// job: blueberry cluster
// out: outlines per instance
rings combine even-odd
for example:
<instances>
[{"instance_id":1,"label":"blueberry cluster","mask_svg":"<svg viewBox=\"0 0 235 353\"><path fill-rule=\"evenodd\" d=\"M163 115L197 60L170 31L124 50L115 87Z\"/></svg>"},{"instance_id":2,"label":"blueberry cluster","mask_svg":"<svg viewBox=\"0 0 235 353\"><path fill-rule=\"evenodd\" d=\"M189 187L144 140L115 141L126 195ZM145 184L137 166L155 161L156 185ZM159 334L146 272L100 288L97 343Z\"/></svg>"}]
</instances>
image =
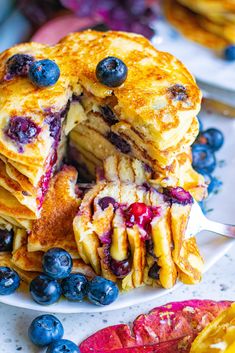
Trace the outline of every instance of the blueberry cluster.
<instances>
[{"instance_id":1,"label":"blueberry cluster","mask_svg":"<svg viewBox=\"0 0 235 353\"><path fill-rule=\"evenodd\" d=\"M76 344L69 340L63 339L64 329L62 324L59 319L52 315L45 314L47 315L42 315L34 319L30 326L28 331L28 335L33 344L39 347L48 347L46 353L79 353L80 351Z\"/></svg>"},{"instance_id":2,"label":"blueberry cluster","mask_svg":"<svg viewBox=\"0 0 235 353\"><path fill-rule=\"evenodd\" d=\"M200 125L200 132L197 139L192 147L192 152L193 162L192 162L194 169L204 176L205 180L208 185L208 194L217 192L221 185L220 181L212 175L215 169L217 164L216 159L216 152L222 147L224 142L224 138L223 133L219 130L215 128L210 128L204 131L201 121L199 121Z\"/></svg>"},{"instance_id":3,"label":"blueberry cluster","mask_svg":"<svg viewBox=\"0 0 235 353\"><path fill-rule=\"evenodd\" d=\"M45 305L49 305L58 301L62 294L70 301L82 301L86 297L93 303L97 305L108 305L117 299L118 293L119 291L117 285L113 282L98 276L90 281L82 274L71 273L72 269L72 259L69 253L60 248L53 248L43 255L43 273L36 277L30 284L30 292L32 297L38 304Z\"/></svg>"},{"instance_id":4,"label":"blueberry cluster","mask_svg":"<svg viewBox=\"0 0 235 353\"><path fill-rule=\"evenodd\" d=\"M32 83L38 87L46 87L54 85L58 80L60 76L60 70L58 66L54 61L47 59L35 61L34 57L30 55L26 54L15 54L7 60L6 65L6 72L5 79L9 80L17 76L27 76Z\"/></svg>"}]
</instances>

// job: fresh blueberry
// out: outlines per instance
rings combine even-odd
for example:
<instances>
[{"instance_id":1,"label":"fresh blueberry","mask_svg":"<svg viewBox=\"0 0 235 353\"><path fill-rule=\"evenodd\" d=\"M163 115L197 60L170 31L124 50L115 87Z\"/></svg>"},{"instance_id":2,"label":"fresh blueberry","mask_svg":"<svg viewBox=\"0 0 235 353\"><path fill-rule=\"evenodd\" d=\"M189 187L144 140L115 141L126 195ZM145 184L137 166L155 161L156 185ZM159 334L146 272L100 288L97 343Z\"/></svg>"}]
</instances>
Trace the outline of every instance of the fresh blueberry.
<instances>
[{"instance_id":1,"label":"fresh blueberry","mask_svg":"<svg viewBox=\"0 0 235 353\"><path fill-rule=\"evenodd\" d=\"M205 144L209 146L213 151L217 151L221 148L224 143L224 138L223 133L219 130L215 128L210 128L205 131L201 132L197 140L198 143L201 144Z\"/></svg>"},{"instance_id":2,"label":"fresh blueberry","mask_svg":"<svg viewBox=\"0 0 235 353\"><path fill-rule=\"evenodd\" d=\"M67 277L68 277L71 272L73 263L72 264L72 259L69 253L63 249L59 248L52 248L44 254L42 263L43 267L43 272L48 276L54 279L63 279Z\"/></svg>"},{"instance_id":3,"label":"fresh blueberry","mask_svg":"<svg viewBox=\"0 0 235 353\"><path fill-rule=\"evenodd\" d=\"M51 343L55 341L59 340L63 337L64 333L64 329L61 323L56 317L52 315L46 314L47 315L42 315L34 319L30 326L28 331L28 335L31 341L36 345L42 347L47 346Z\"/></svg>"},{"instance_id":4,"label":"fresh blueberry","mask_svg":"<svg viewBox=\"0 0 235 353\"><path fill-rule=\"evenodd\" d=\"M0 295L8 295L14 293L16 290L20 285L20 278L18 274L13 270L8 267L5 267L1 266L0 269Z\"/></svg>"},{"instance_id":5,"label":"fresh blueberry","mask_svg":"<svg viewBox=\"0 0 235 353\"><path fill-rule=\"evenodd\" d=\"M23 54L15 54L7 60L6 66L7 70L7 74L5 75L5 79L8 80L12 79L15 76L26 76L28 73L29 69L32 64L34 60L34 59L31 55Z\"/></svg>"},{"instance_id":6,"label":"fresh blueberry","mask_svg":"<svg viewBox=\"0 0 235 353\"><path fill-rule=\"evenodd\" d=\"M206 145L195 144L192 146L193 166L199 173L205 173L209 174L213 172L216 166L216 159L213 151Z\"/></svg>"},{"instance_id":7,"label":"fresh blueberry","mask_svg":"<svg viewBox=\"0 0 235 353\"><path fill-rule=\"evenodd\" d=\"M0 229L0 252L8 252L12 251L13 245L13 236L14 234L12 230L11 231L5 230Z\"/></svg>"},{"instance_id":8,"label":"fresh blueberry","mask_svg":"<svg viewBox=\"0 0 235 353\"><path fill-rule=\"evenodd\" d=\"M60 76L60 70L57 64L53 61L48 59L43 59L45 60L36 61L30 66L29 73L28 72L29 78L32 82L34 84L39 87L45 87L54 85L58 80Z\"/></svg>"},{"instance_id":9,"label":"fresh blueberry","mask_svg":"<svg viewBox=\"0 0 235 353\"><path fill-rule=\"evenodd\" d=\"M55 342L51 343L47 349L46 353L80 353L80 351L76 344L69 340L62 339Z\"/></svg>"},{"instance_id":10,"label":"fresh blueberry","mask_svg":"<svg viewBox=\"0 0 235 353\"><path fill-rule=\"evenodd\" d=\"M53 280L47 276L42 274L33 279L30 285L30 292L32 297L38 304L45 305L49 305L54 303L58 301L62 293L61 287L59 283L55 280Z\"/></svg>"},{"instance_id":11,"label":"fresh blueberry","mask_svg":"<svg viewBox=\"0 0 235 353\"><path fill-rule=\"evenodd\" d=\"M226 47L224 52L224 56L227 61L235 61L235 45L229 45L231 46Z\"/></svg>"},{"instance_id":12,"label":"fresh blueberry","mask_svg":"<svg viewBox=\"0 0 235 353\"><path fill-rule=\"evenodd\" d=\"M88 281L86 277L82 274L70 274L70 276L64 279L61 284L62 288L63 295L69 300L72 301L82 301L86 295L87 293Z\"/></svg>"},{"instance_id":13,"label":"fresh blueberry","mask_svg":"<svg viewBox=\"0 0 235 353\"><path fill-rule=\"evenodd\" d=\"M99 82L109 87L117 87L121 85L126 79L128 70L124 62L121 60L115 57L107 57L105 58L99 62L96 68L96 76Z\"/></svg>"},{"instance_id":14,"label":"fresh blueberry","mask_svg":"<svg viewBox=\"0 0 235 353\"><path fill-rule=\"evenodd\" d=\"M102 277L97 276L89 282L88 289L88 299L93 303L97 305L108 305L112 303L117 299L119 292L119 290L117 284L113 282Z\"/></svg>"},{"instance_id":15,"label":"fresh blueberry","mask_svg":"<svg viewBox=\"0 0 235 353\"><path fill-rule=\"evenodd\" d=\"M25 117L15 116L10 119L8 126L6 130L6 135L11 139L17 143L22 144L27 144L31 142L38 135L41 130L42 129L29 118Z\"/></svg>"}]
</instances>

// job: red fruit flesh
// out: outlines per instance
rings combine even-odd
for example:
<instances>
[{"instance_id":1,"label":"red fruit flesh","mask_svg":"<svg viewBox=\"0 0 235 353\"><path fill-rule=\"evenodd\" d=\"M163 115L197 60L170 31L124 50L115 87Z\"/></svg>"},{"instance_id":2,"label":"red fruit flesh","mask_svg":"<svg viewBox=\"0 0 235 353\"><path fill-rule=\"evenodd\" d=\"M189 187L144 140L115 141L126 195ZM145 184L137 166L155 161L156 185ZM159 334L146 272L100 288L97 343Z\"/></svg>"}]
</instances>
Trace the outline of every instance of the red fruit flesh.
<instances>
[{"instance_id":1,"label":"red fruit flesh","mask_svg":"<svg viewBox=\"0 0 235 353\"><path fill-rule=\"evenodd\" d=\"M80 349L81 353L104 353L108 352L113 353L142 353L146 352L151 353L188 353L190 349L191 343L201 330L224 310L232 304L228 301L217 302L209 300L187 300L189 301L171 303L154 309L148 314L139 316L133 323L132 333L129 325L118 325L109 327L102 330L91 336L80 345ZM179 339L179 346L177 345L172 347L172 340ZM165 341L165 346L159 350L158 344ZM185 336L189 339L185 342Z\"/></svg>"}]
</instances>

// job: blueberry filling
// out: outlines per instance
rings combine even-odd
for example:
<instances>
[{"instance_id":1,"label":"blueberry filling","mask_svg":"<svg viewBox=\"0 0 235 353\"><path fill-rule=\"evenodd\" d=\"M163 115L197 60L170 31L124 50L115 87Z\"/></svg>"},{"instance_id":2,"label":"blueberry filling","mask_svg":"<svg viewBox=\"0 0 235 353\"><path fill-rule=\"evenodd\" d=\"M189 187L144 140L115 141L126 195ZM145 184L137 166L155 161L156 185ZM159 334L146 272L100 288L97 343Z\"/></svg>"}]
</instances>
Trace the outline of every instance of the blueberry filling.
<instances>
[{"instance_id":1,"label":"blueberry filling","mask_svg":"<svg viewBox=\"0 0 235 353\"><path fill-rule=\"evenodd\" d=\"M151 268L149 269L148 276L153 279L158 280L159 280L159 274L160 268L156 262L155 262Z\"/></svg>"},{"instance_id":2,"label":"blueberry filling","mask_svg":"<svg viewBox=\"0 0 235 353\"><path fill-rule=\"evenodd\" d=\"M112 132L109 132L107 135L107 139L118 149L122 152L122 153L127 154L131 152L131 147L123 138L116 134Z\"/></svg>"},{"instance_id":3,"label":"blueberry filling","mask_svg":"<svg viewBox=\"0 0 235 353\"><path fill-rule=\"evenodd\" d=\"M114 208L115 209L116 209L117 204L114 198L110 197L106 196L108 197L104 197L99 200L98 203L102 210L104 210L109 207L110 203Z\"/></svg>"},{"instance_id":4,"label":"blueberry filling","mask_svg":"<svg viewBox=\"0 0 235 353\"><path fill-rule=\"evenodd\" d=\"M111 258L110 263L110 268L114 275L118 278L123 278L129 274L131 270L131 265L129 259L126 259L122 261L117 261Z\"/></svg>"},{"instance_id":5,"label":"blueberry filling","mask_svg":"<svg viewBox=\"0 0 235 353\"><path fill-rule=\"evenodd\" d=\"M107 106L100 106L100 111L102 115L102 116L106 123L107 123L111 126L115 124L119 121L109 106L105 105Z\"/></svg>"},{"instance_id":6,"label":"blueberry filling","mask_svg":"<svg viewBox=\"0 0 235 353\"><path fill-rule=\"evenodd\" d=\"M27 144L31 142L38 135L41 130L41 128L34 123L30 118L16 116L11 118L8 126L6 130L6 135L14 141L19 144Z\"/></svg>"},{"instance_id":7,"label":"blueberry filling","mask_svg":"<svg viewBox=\"0 0 235 353\"><path fill-rule=\"evenodd\" d=\"M180 101L186 101L188 97L187 89L183 85L177 84L176 84L167 89L170 95L171 99L174 99Z\"/></svg>"},{"instance_id":8,"label":"blueberry filling","mask_svg":"<svg viewBox=\"0 0 235 353\"><path fill-rule=\"evenodd\" d=\"M165 200L170 202L173 203L177 203L182 205L186 205L194 203L193 202L193 198L189 192L180 187L170 187L165 189L164 190Z\"/></svg>"},{"instance_id":9,"label":"blueberry filling","mask_svg":"<svg viewBox=\"0 0 235 353\"><path fill-rule=\"evenodd\" d=\"M11 57L8 60L6 64L7 72L5 76L5 79L8 80L12 79L15 76L27 76L29 69L31 65L34 61L34 59L31 55L23 54L16 54Z\"/></svg>"},{"instance_id":10,"label":"blueberry filling","mask_svg":"<svg viewBox=\"0 0 235 353\"><path fill-rule=\"evenodd\" d=\"M152 257L156 259L156 256L154 252L154 244L152 238L148 238L150 239L147 239L145 243L146 247L146 250L148 254L152 256Z\"/></svg>"},{"instance_id":11,"label":"blueberry filling","mask_svg":"<svg viewBox=\"0 0 235 353\"><path fill-rule=\"evenodd\" d=\"M5 252L12 251L13 247L13 240L14 234L13 230L10 231L6 230L0 229L0 252Z\"/></svg>"}]
</instances>

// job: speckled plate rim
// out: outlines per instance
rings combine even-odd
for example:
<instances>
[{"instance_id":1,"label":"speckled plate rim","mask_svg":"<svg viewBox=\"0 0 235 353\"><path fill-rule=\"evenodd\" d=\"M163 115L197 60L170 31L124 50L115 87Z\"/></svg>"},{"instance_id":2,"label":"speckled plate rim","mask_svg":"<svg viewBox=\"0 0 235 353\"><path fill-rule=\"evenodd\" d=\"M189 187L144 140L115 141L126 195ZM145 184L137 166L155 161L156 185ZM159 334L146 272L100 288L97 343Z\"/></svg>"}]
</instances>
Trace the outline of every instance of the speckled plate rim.
<instances>
[{"instance_id":1,"label":"speckled plate rim","mask_svg":"<svg viewBox=\"0 0 235 353\"><path fill-rule=\"evenodd\" d=\"M29 294L24 292L19 291L9 296L0 296L0 302L17 307L36 311L68 314L77 313L90 313L111 311L120 309L154 300L170 293L174 299L173 291L179 288L183 284L177 283L175 287L170 290L166 290L161 288L154 288L144 287L136 289L130 292L121 294L116 302L109 306L99 307L86 302L78 303L70 302L63 299L57 303L50 306L40 306L31 299ZM205 127L217 127L222 130L225 136L225 144L221 151L218 152L217 157L218 161L226 160L230 162L225 164L222 168L217 168L215 175L223 181L223 190L209 200L206 207L214 210L207 215L211 218L231 224L235 213L235 197L231 199L231 187L234 187L235 165L234 144L230 136L235 136L235 120L219 117L215 117L209 114L203 113L203 120ZM207 271L226 254L235 242L234 240L229 239L206 232L202 232L197 237L198 243L205 260L205 271Z\"/></svg>"}]
</instances>

